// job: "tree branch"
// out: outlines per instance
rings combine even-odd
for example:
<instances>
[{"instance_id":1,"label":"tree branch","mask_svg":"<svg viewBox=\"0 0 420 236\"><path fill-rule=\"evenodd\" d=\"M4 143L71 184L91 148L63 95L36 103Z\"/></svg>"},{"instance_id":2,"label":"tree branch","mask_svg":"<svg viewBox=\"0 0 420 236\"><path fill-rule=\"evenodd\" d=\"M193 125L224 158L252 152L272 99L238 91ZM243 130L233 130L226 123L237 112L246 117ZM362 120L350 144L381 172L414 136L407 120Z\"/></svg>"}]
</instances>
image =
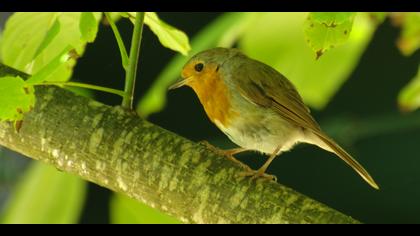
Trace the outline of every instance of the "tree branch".
<instances>
[{"instance_id":1,"label":"tree branch","mask_svg":"<svg viewBox=\"0 0 420 236\"><path fill-rule=\"evenodd\" d=\"M25 115L20 131L16 133L11 122L0 122L0 145L23 154L34 159L48 163L63 171L69 172L114 191L122 193L178 218L185 222L198 223L358 223L357 221L278 183L259 181L255 182L245 178L238 178L237 174L243 170L235 163L210 151L204 146L190 141L150 123L119 107L111 107L77 95L55 86L36 87L36 104L33 110ZM23 74L0 64L0 76Z\"/></svg>"}]
</instances>

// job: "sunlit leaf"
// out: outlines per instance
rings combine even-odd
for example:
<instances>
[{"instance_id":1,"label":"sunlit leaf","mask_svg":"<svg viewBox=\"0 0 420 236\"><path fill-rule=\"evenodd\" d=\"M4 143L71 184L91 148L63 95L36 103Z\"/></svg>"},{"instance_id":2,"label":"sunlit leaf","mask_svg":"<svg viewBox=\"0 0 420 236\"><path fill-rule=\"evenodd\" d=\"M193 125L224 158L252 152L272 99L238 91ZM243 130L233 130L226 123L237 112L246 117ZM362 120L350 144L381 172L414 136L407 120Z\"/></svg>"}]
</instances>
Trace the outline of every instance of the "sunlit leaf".
<instances>
[{"instance_id":1,"label":"sunlit leaf","mask_svg":"<svg viewBox=\"0 0 420 236\"><path fill-rule=\"evenodd\" d=\"M66 48L54 58L46 65L40 70L32 76L27 80L27 83L32 84L39 84L46 81L51 81L56 79L52 77L59 68L70 59L69 52L73 49L69 46Z\"/></svg>"},{"instance_id":2,"label":"sunlit leaf","mask_svg":"<svg viewBox=\"0 0 420 236\"><path fill-rule=\"evenodd\" d=\"M160 43L164 46L169 48L175 51L177 51L184 55L187 55L191 48L189 42L188 37L185 33L178 29L170 25L159 19L158 15L153 12L148 12L145 16L144 23L150 27L153 32L159 39Z\"/></svg>"},{"instance_id":3,"label":"sunlit leaf","mask_svg":"<svg viewBox=\"0 0 420 236\"><path fill-rule=\"evenodd\" d=\"M124 17L128 18L129 16L127 12L109 12L110 18L115 22L116 22L122 17Z\"/></svg>"},{"instance_id":4,"label":"sunlit leaf","mask_svg":"<svg viewBox=\"0 0 420 236\"><path fill-rule=\"evenodd\" d=\"M31 110L35 103L35 99L34 90L32 86L27 84L21 77L17 76L16 77L10 76L6 76L4 77L0 77L0 120L14 121L23 119L23 114Z\"/></svg>"},{"instance_id":5,"label":"sunlit leaf","mask_svg":"<svg viewBox=\"0 0 420 236\"><path fill-rule=\"evenodd\" d=\"M242 27L241 21L248 23L247 17L251 13L226 13L204 28L193 38L191 43L192 49L189 55L193 55L203 50L218 46L226 46L239 37L238 32L235 28L238 27ZM180 77L181 70L183 66L189 58L180 55L176 55L161 72L156 79L151 87L139 102L136 109L139 114L144 117L161 110L165 106L167 89L171 83ZM224 38L223 42L220 42L222 38Z\"/></svg>"},{"instance_id":6,"label":"sunlit leaf","mask_svg":"<svg viewBox=\"0 0 420 236\"><path fill-rule=\"evenodd\" d=\"M15 13L7 20L0 45L0 53L4 63L16 69L21 70L29 74L35 74L52 60L69 45L74 48L79 56L83 54L86 43L80 32L79 26L81 18L81 12L68 12L64 13L50 12L34 12L32 13ZM64 81L69 79L76 61L74 58L61 65L51 77L58 81ZM100 21L101 13L94 13L96 21ZM61 27L56 26L57 24Z\"/></svg>"},{"instance_id":7,"label":"sunlit leaf","mask_svg":"<svg viewBox=\"0 0 420 236\"><path fill-rule=\"evenodd\" d=\"M313 50L316 54L317 59L327 51L327 50L345 42L348 39L351 32L355 13L347 12L334 13L330 12L309 13L309 14L304 24L305 37L308 43Z\"/></svg>"},{"instance_id":8,"label":"sunlit leaf","mask_svg":"<svg viewBox=\"0 0 420 236\"><path fill-rule=\"evenodd\" d=\"M399 95L399 104L400 108L404 111L412 111L419 108L420 106L420 65L417 74L413 79L406 87L402 89Z\"/></svg>"},{"instance_id":9,"label":"sunlit leaf","mask_svg":"<svg viewBox=\"0 0 420 236\"><path fill-rule=\"evenodd\" d=\"M98 22L92 12L82 12L79 24L80 32L82 36L82 38L88 42L93 42L96 37L98 30Z\"/></svg>"},{"instance_id":10,"label":"sunlit leaf","mask_svg":"<svg viewBox=\"0 0 420 236\"><path fill-rule=\"evenodd\" d=\"M51 42L59 32L60 30L60 22L55 16L54 18L54 22L50 28L47 31L39 46L34 55L33 58L36 58Z\"/></svg>"},{"instance_id":11,"label":"sunlit leaf","mask_svg":"<svg viewBox=\"0 0 420 236\"><path fill-rule=\"evenodd\" d=\"M259 17L249 27L239 42L239 47L250 57L257 59L275 68L295 84L298 90L307 104L315 108L319 109L323 108L334 94L348 77L356 66L362 54L369 42L377 25L370 20L368 15L360 13L355 17L353 29L346 43L325 54L321 60L314 60L313 52L307 45L302 27L308 13L261 13Z\"/></svg>"},{"instance_id":12,"label":"sunlit leaf","mask_svg":"<svg viewBox=\"0 0 420 236\"><path fill-rule=\"evenodd\" d=\"M111 223L120 224L178 224L182 222L161 212L135 200L119 194L114 194L112 197L110 206L111 216Z\"/></svg>"},{"instance_id":13,"label":"sunlit leaf","mask_svg":"<svg viewBox=\"0 0 420 236\"><path fill-rule=\"evenodd\" d=\"M229 48L233 47L236 42L237 42L247 29L249 26L255 19L260 14L253 12L248 12L246 13L241 13L242 15L238 21L233 24L221 34L219 36L221 37L218 39L217 46L220 47L224 47Z\"/></svg>"},{"instance_id":14,"label":"sunlit leaf","mask_svg":"<svg viewBox=\"0 0 420 236\"><path fill-rule=\"evenodd\" d=\"M168 24L160 19L156 13L152 12L147 12L144 19L144 23L149 26L151 30L158 38L160 42L163 46L171 49L175 51L179 52L184 55L187 55L191 48L189 43L188 36L182 31ZM132 12L129 12L129 18L133 23L135 18L136 13ZM124 16L126 15L121 15Z\"/></svg>"},{"instance_id":15,"label":"sunlit leaf","mask_svg":"<svg viewBox=\"0 0 420 236\"><path fill-rule=\"evenodd\" d=\"M14 191L9 197L5 210L1 215L0 223L77 223L82 209L85 196L86 188L85 182L81 179L72 175L57 171L54 167L48 166L40 162L34 162L31 167L27 170Z\"/></svg>"}]
</instances>

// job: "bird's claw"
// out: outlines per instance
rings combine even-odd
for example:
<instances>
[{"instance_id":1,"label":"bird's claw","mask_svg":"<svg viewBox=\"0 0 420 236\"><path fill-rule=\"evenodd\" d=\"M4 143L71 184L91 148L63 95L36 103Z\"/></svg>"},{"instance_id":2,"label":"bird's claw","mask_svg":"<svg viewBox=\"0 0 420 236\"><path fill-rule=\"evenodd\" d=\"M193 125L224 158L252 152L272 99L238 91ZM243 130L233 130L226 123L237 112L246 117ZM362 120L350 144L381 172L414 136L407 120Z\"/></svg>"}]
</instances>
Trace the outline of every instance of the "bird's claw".
<instances>
[{"instance_id":1,"label":"bird's claw","mask_svg":"<svg viewBox=\"0 0 420 236\"><path fill-rule=\"evenodd\" d=\"M199 141L199 144L203 145L207 148L221 156L223 156L225 157L231 161L239 165L248 172L253 170L248 166L237 159L235 158L230 150L223 150L214 146L207 141L205 140L202 141Z\"/></svg>"},{"instance_id":2,"label":"bird's claw","mask_svg":"<svg viewBox=\"0 0 420 236\"><path fill-rule=\"evenodd\" d=\"M228 159L235 158L227 152L214 146L207 141L203 140L204 141L199 141L199 144L203 145L210 150L218 154L218 155L227 157Z\"/></svg>"},{"instance_id":3,"label":"bird's claw","mask_svg":"<svg viewBox=\"0 0 420 236\"><path fill-rule=\"evenodd\" d=\"M274 175L267 174L263 171L259 169L260 170L253 170L251 169L244 172L239 173L240 177L250 177L251 180L262 179L262 180L266 180L270 181L277 182L277 177Z\"/></svg>"}]
</instances>

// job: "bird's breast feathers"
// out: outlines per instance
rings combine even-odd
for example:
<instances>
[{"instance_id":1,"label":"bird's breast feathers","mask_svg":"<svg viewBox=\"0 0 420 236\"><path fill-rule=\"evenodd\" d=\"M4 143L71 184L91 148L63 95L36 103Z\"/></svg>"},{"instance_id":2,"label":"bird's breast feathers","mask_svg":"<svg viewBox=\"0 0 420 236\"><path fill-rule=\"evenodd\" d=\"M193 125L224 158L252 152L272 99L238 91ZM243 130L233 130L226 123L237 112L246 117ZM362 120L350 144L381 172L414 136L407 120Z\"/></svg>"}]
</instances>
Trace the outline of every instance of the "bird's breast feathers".
<instances>
[{"instance_id":1,"label":"bird's breast feathers","mask_svg":"<svg viewBox=\"0 0 420 236\"><path fill-rule=\"evenodd\" d=\"M211 75L200 78L200 81L198 81L191 86L194 90L204 108L206 113L211 121L217 125L216 121L226 127L230 125L232 120L238 115L238 111L233 108L229 89L221 77L216 73Z\"/></svg>"}]
</instances>

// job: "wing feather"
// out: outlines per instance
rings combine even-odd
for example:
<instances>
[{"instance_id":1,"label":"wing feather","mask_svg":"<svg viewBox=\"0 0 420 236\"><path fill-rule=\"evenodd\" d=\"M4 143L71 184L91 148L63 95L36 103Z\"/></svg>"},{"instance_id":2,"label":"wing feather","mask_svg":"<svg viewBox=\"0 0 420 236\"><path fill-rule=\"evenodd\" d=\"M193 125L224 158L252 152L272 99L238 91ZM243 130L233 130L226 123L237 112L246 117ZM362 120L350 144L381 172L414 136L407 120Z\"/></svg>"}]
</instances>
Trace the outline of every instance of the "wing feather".
<instances>
[{"instance_id":1,"label":"wing feather","mask_svg":"<svg viewBox=\"0 0 420 236\"><path fill-rule=\"evenodd\" d=\"M283 117L293 124L315 131L320 131L319 125L317 123L310 114L309 109L303 102L294 85L281 74L272 68L255 60L249 59L242 63L237 70L239 72L235 74L233 80L241 95L245 97L246 99L264 107L271 107Z\"/></svg>"}]
</instances>

